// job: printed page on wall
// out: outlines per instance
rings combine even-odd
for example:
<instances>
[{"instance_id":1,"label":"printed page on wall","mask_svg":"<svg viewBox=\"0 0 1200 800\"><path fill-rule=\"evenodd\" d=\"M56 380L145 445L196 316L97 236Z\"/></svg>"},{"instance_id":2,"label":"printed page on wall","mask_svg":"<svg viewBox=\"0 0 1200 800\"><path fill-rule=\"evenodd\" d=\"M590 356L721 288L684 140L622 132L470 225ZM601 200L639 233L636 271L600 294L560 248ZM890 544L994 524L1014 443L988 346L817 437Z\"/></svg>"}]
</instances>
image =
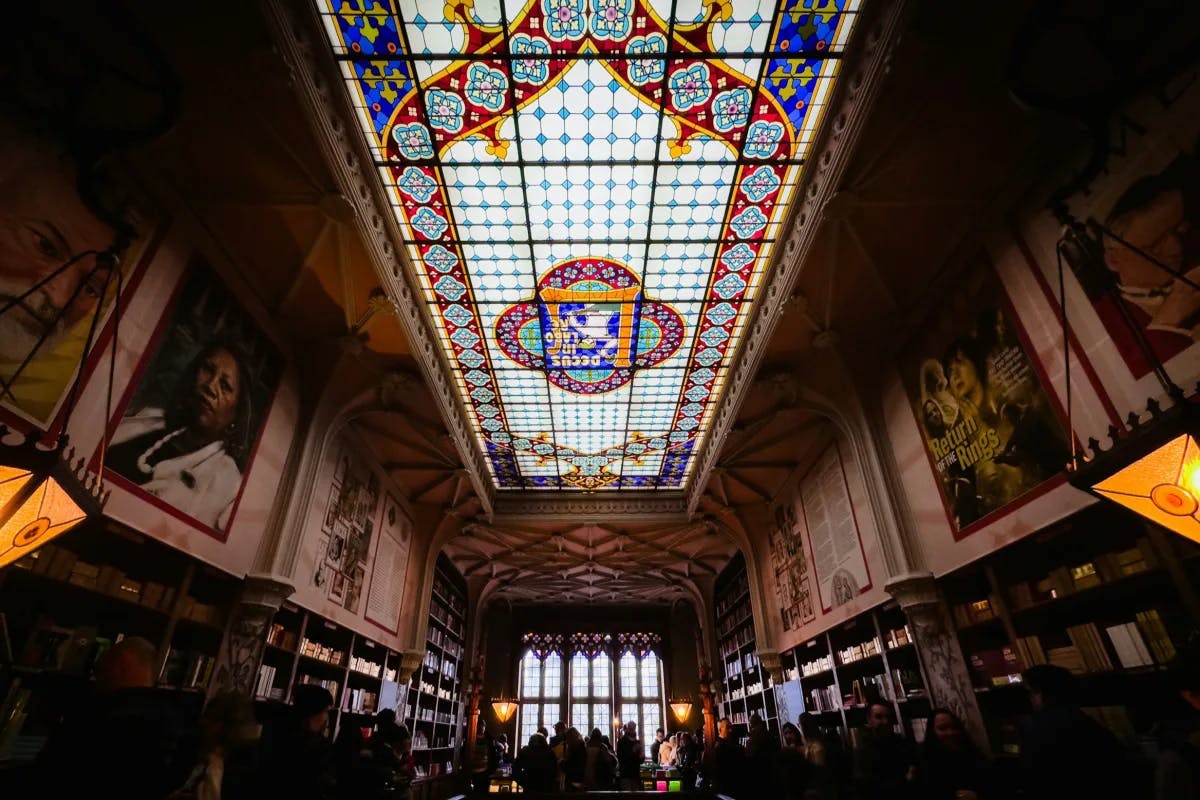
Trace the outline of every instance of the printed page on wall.
<instances>
[{"instance_id":1,"label":"printed page on wall","mask_svg":"<svg viewBox=\"0 0 1200 800\"><path fill-rule=\"evenodd\" d=\"M809 537L822 608L825 613L845 604L872 587L861 536L839 449L836 444L829 447L816 462L801 482L801 506L803 521Z\"/></svg>"},{"instance_id":2,"label":"printed page on wall","mask_svg":"<svg viewBox=\"0 0 1200 800\"><path fill-rule=\"evenodd\" d=\"M226 538L283 372L284 362L279 350L203 260L194 256L151 341L111 422L105 465L110 481L222 541Z\"/></svg>"},{"instance_id":3,"label":"printed page on wall","mask_svg":"<svg viewBox=\"0 0 1200 800\"><path fill-rule=\"evenodd\" d=\"M117 292L117 278L94 255L112 246L117 230L81 201L76 184L76 166L62 141L56 141L48 131L34 129L11 118L0 118L0 306L15 305L0 317L0 407L4 422L23 429L31 425L46 431L56 426L71 384L79 370L92 321L100 310L89 361L96 361L111 335L112 302ZM116 199L112 201L138 235L116 263L127 298L145 261L152 254L156 223L147 214ZM96 188L103 195L123 193L109 178Z\"/></svg>"},{"instance_id":4,"label":"printed page on wall","mask_svg":"<svg viewBox=\"0 0 1200 800\"><path fill-rule=\"evenodd\" d=\"M800 497L795 494L780 502L774 509L775 522L771 532L770 547L772 568L774 573L777 596L785 632L797 629L816 618L812 597L807 555L803 544L804 532L802 524L802 514L799 509Z\"/></svg>"},{"instance_id":5,"label":"printed page on wall","mask_svg":"<svg viewBox=\"0 0 1200 800\"><path fill-rule=\"evenodd\" d=\"M1047 394L1043 380L1029 352L994 269L981 257L923 326L901 361L903 381L957 538L967 535L985 516L999 511L1063 471L1070 454L1059 408Z\"/></svg>"},{"instance_id":6,"label":"printed page on wall","mask_svg":"<svg viewBox=\"0 0 1200 800\"><path fill-rule=\"evenodd\" d=\"M354 614L358 614L365 586L366 572L381 503L381 487L377 474L359 459L343 444L337 457L332 481L328 489L328 501L322 521L317 564L311 582L328 600Z\"/></svg>"},{"instance_id":7,"label":"printed page on wall","mask_svg":"<svg viewBox=\"0 0 1200 800\"><path fill-rule=\"evenodd\" d=\"M412 533L412 524L394 496L388 494L385 500L381 524L381 533L373 564L366 606L365 619L394 634L398 631L399 613L402 608Z\"/></svg>"}]
</instances>

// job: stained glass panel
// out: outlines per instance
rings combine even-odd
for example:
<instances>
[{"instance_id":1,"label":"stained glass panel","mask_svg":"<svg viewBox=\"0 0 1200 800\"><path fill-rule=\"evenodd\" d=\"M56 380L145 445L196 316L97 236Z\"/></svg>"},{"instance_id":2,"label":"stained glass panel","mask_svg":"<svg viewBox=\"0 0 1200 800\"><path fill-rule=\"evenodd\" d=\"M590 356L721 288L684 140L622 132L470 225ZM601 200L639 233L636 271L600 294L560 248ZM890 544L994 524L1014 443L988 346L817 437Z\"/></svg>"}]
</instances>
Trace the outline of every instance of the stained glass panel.
<instances>
[{"instance_id":1,"label":"stained glass panel","mask_svg":"<svg viewBox=\"0 0 1200 800\"><path fill-rule=\"evenodd\" d=\"M497 489L674 490L684 488L707 433L809 150L823 116L855 18L858 0L717 0L687 4L656 0L531 0L522 4L476 0L317 0L326 30L369 147L407 242L408 256Z\"/></svg>"}]
</instances>

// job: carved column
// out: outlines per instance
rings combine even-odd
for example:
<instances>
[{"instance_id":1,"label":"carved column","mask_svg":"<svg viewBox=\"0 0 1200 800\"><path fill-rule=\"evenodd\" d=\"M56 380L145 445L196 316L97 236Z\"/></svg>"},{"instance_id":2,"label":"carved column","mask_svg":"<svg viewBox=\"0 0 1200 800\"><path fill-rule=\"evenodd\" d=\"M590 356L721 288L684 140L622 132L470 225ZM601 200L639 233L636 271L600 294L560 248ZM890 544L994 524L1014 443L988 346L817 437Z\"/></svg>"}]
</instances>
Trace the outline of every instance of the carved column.
<instances>
[{"instance_id":1,"label":"carved column","mask_svg":"<svg viewBox=\"0 0 1200 800\"><path fill-rule=\"evenodd\" d=\"M224 691L234 691L253 696L269 627L282 602L293 593L294 587L288 580L269 575L247 575L218 651L213 680L209 684L208 697Z\"/></svg>"},{"instance_id":2,"label":"carved column","mask_svg":"<svg viewBox=\"0 0 1200 800\"><path fill-rule=\"evenodd\" d=\"M960 717L972 738L986 751L990 745L965 660L947 608L938 591L932 573L915 573L892 578L885 587L905 611L914 635L932 705L948 708Z\"/></svg>"},{"instance_id":3,"label":"carved column","mask_svg":"<svg viewBox=\"0 0 1200 800\"><path fill-rule=\"evenodd\" d=\"M477 732L480 714L480 703L483 685L483 676L482 663L478 661L472 669L466 692L468 725L467 734L467 752L473 752L477 741Z\"/></svg>"},{"instance_id":4,"label":"carved column","mask_svg":"<svg viewBox=\"0 0 1200 800\"><path fill-rule=\"evenodd\" d=\"M717 736L716 725L715 686L710 669L706 663L701 663L699 677L699 693L701 698L704 723L704 745L706 757L712 755L715 751L715 744Z\"/></svg>"},{"instance_id":5,"label":"carved column","mask_svg":"<svg viewBox=\"0 0 1200 800\"><path fill-rule=\"evenodd\" d=\"M412 676L420 666L425 655L424 650L409 649L399 650L399 656L400 660L397 669L396 681L399 683L407 683L411 682Z\"/></svg>"}]
</instances>

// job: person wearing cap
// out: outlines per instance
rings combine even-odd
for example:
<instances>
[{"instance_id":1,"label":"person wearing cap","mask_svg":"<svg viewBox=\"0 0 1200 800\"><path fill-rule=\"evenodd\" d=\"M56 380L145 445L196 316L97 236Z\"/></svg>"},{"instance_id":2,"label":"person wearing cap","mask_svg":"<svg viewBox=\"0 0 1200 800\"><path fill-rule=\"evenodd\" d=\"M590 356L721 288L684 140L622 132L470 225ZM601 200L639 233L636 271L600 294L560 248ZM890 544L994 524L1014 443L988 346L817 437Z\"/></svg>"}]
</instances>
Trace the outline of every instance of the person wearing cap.
<instances>
[{"instance_id":1,"label":"person wearing cap","mask_svg":"<svg viewBox=\"0 0 1200 800\"><path fill-rule=\"evenodd\" d=\"M280 797L290 800L333 800L337 795L336 767L332 745L326 735L330 711L335 703L329 691L315 684L299 684L294 687L290 713L279 720L264 736L260 774L260 796Z\"/></svg>"}]
</instances>

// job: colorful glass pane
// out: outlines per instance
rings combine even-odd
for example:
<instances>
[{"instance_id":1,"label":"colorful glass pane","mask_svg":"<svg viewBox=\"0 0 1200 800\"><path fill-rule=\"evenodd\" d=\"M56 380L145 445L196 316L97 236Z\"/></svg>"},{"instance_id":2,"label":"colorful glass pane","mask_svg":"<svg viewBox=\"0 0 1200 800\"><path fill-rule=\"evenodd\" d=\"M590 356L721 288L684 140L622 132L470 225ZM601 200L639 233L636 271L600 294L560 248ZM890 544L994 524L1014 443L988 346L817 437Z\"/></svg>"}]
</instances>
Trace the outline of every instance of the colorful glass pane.
<instances>
[{"instance_id":1,"label":"colorful glass pane","mask_svg":"<svg viewBox=\"0 0 1200 800\"><path fill-rule=\"evenodd\" d=\"M706 0L696 4L656 0L529 0L522 4L448 0L318 0L322 18L371 152L408 241L408 254L497 489L678 490L684 487L707 433L833 84L856 17L857 0Z\"/></svg>"}]
</instances>

